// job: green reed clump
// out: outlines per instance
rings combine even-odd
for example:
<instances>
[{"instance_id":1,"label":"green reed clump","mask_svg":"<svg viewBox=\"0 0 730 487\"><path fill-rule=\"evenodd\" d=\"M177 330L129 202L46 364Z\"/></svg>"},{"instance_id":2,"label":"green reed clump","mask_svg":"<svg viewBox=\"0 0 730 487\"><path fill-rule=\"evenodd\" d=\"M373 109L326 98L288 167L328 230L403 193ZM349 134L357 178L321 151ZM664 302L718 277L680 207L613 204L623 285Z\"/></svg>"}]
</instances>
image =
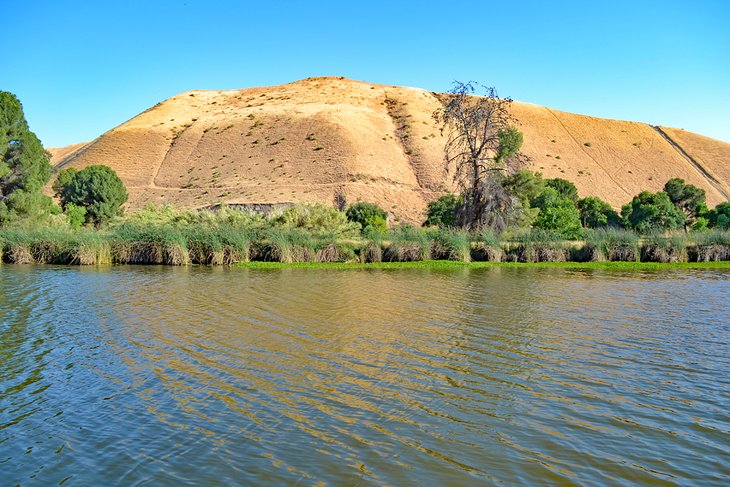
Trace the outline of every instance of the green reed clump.
<instances>
[{"instance_id":1,"label":"green reed clump","mask_svg":"<svg viewBox=\"0 0 730 487\"><path fill-rule=\"evenodd\" d=\"M506 257L507 261L531 263L532 262L564 262L568 260L569 253L564 242L560 237L553 233L545 230L534 229L515 237L516 242L507 248Z\"/></svg>"},{"instance_id":2,"label":"green reed clump","mask_svg":"<svg viewBox=\"0 0 730 487\"><path fill-rule=\"evenodd\" d=\"M431 232L405 224L390 229L388 236L389 243L383 253L383 260L389 262L408 262L426 260L431 260Z\"/></svg>"},{"instance_id":3,"label":"green reed clump","mask_svg":"<svg viewBox=\"0 0 730 487\"><path fill-rule=\"evenodd\" d=\"M112 258L114 262L126 264L152 264L185 265L190 263L186 238L180 229L168 224L148 224L126 223L113 229L110 235Z\"/></svg>"},{"instance_id":4,"label":"green reed clump","mask_svg":"<svg viewBox=\"0 0 730 487\"><path fill-rule=\"evenodd\" d=\"M707 231L697 232L692 235L695 243L688 248L688 257L691 262L699 262L730 261L730 232L721 230L711 230Z\"/></svg>"},{"instance_id":5,"label":"green reed clump","mask_svg":"<svg viewBox=\"0 0 730 487\"><path fill-rule=\"evenodd\" d=\"M645 235L640 250L640 258L641 262L653 262L666 263L687 262L688 258L688 238L686 235L666 236L659 234Z\"/></svg>"},{"instance_id":6,"label":"green reed clump","mask_svg":"<svg viewBox=\"0 0 730 487\"><path fill-rule=\"evenodd\" d=\"M474 243L471 249L471 260L479 262L501 262L504 258L504 251L499 237L490 229L485 228L473 234L473 239Z\"/></svg>"},{"instance_id":7,"label":"green reed clump","mask_svg":"<svg viewBox=\"0 0 730 487\"><path fill-rule=\"evenodd\" d=\"M303 229L295 227L272 227L262 231L259 236L255 244L254 256L253 260L288 263L297 262L314 262L316 257L316 242L314 238L310 233Z\"/></svg>"},{"instance_id":8,"label":"green reed clump","mask_svg":"<svg viewBox=\"0 0 730 487\"><path fill-rule=\"evenodd\" d=\"M223 263L227 265L246 262L250 261L251 255L251 242L255 232L251 229L239 224L227 224L223 223L210 230L218 236L217 241L220 242L223 254Z\"/></svg>"},{"instance_id":9,"label":"green reed clump","mask_svg":"<svg viewBox=\"0 0 730 487\"><path fill-rule=\"evenodd\" d=\"M587 232L585 240L584 253L585 261L599 262L606 261L615 261L634 262L639 260L639 238L633 231L614 228L599 228Z\"/></svg>"},{"instance_id":10,"label":"green reed clump","mask_svg":"<svg viewBox=\"0 0 730 487\"><path fill-rule=\"evenodd\" d=\"M93 230L84 229L74 233L74 241L71 252L71 258L69 264L76 265L107 265L112 263L112 259L111 244L107 235Z\"/></svg>"},{"instance_id":11,"label":"green reed clump","mask_svg":"<svg viewBox=\"0 0 730 487\"><path fill-rule=\"evenodd\" d=\"M3 243L3 256L8 262L20 264L38 263L43 264L66 264L70 263L74 245L74 232L67 228L47 227L11 227L2 229L1 239Z\"/></svg>"},{"instance_id":12,"label":"green reed clump","mask_svg":"<svg viewBox=\"0 0 730 487\"><path fill-rule=\"evenodd\" d=\"M447 228L440 228L432 235L431 248L431 258L435 260L448 260L466 262L471 262L471 237L469 233L459 230Z\"/></svg>"}]
</instances>

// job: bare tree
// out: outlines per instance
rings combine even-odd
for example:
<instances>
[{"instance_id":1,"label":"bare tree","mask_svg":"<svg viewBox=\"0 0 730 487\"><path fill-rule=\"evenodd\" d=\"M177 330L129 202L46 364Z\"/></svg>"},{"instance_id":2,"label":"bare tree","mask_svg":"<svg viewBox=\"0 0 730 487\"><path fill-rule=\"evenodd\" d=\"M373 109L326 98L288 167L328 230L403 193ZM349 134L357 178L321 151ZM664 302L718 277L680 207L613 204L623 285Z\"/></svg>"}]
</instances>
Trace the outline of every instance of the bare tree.
<instances>
[{"instance_id":1,"label":"bare tree","mask_svg":"<svg viewBox=\"0 0 730 487\"><path fill-rule=\"evenodd\" d=\"M514 121L508 110L512 100L508 98L499 98L494 87L485 88L486 96L475 96L475 82L454 82L454 87L444 101L444 105L433 114L436 121L442 125L441 132L447 131L447 139L445 147L445 157L447 168L454 168L454 179L461 193L462 203L457 213L457 223L468 230L487 226L499 232L507 225L513 205L512 195L500 184L506 168L505 161L516 156L522 143L522 133L512 125Z\"/></svg>"}]
</instances>

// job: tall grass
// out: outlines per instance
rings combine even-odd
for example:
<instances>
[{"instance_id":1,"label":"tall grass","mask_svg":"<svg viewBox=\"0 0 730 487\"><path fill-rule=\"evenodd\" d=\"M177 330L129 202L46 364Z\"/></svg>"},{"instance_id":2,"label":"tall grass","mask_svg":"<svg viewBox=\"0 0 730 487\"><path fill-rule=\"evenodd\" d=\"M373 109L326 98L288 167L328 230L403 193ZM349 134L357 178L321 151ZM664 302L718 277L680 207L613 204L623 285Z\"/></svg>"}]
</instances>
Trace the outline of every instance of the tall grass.
<instances>
[{"instance_id":1,"label":"tall grass","mask_svg":"<svg viewBox=\"0 0 730 487\"><path fill-rule=\"evenodd\" d=\"M438 260L447 260L467 262L471 262L471 236L467 232L458 230L441 228L432 235L431 252L431 258Z\"/></svg>"},{"instance_id":2,"label":"tall grass","mask_svg":"<svg viewBox=\"0 0 730 487\"><path fill-rule=\"evenodd\" d=\"M390 262L408 262L426 260L431 260L431 231L418 228L408 225L401 225L390 229L387 237L389 242L383 253L383 260Z\"/></svg>"},{"instance_id":3,"label":"tall grass","mask_svg":"<svg viewBox=\"0 0 730 487\"><path fill-rule=\"evenodd\" d=\"M688 237L684 235L667 236L659 234L644 235L640 250L640 261L645 262L673 263L680 262L686 262L688 259Z\"/></svg>"},{"instance_id":4,"label":"tall grass","mask_svg":"<svg viewBox=\"0 0 730 487\"><path fill-rule=\"evenodd\" d=\"M597 262L606 261L618 261L631 262L639 260L639 237L632 231L614 228L601 228L588 231L586 236L582 254L582 260Z\"/></svg>"},{"instance_id":5,"label":"tall grass","mask_svg":"<svg viewBox=\"0 0 730 487\"><path fill-rule=\"evenodd\" d=\"M471 251L471 258L473 261L494 262L501 262L504 258L504 251L502 243L497 235L489 229L483 229L471 236L474 242Z\"/></svg>"},{"instance_id":6,"label":"tall grass","mask_svg":"<svg viewBox=\"0 0 730 487\"><path fill-rule=\"evenodd\" d=\"M569 253L563 240L558 236L553 233L542 230L531 230L515 237L516 242L508 246L506 254L506 260L516 262L532 263L533 262L563 262L568 260Z\"/></svg>"},{"instance_id":7,"label":"tall grass","mask_svg":"<svg viewBox=\"0 0 730 487\"><path fill-rule=\"evenodd\" d=\"M688 256L690 261L701 262L724 261L730 260L730 231L714 230L709 231L699 232L694 234L695 244L688 248Z\"/></svg>"}]
</instances>

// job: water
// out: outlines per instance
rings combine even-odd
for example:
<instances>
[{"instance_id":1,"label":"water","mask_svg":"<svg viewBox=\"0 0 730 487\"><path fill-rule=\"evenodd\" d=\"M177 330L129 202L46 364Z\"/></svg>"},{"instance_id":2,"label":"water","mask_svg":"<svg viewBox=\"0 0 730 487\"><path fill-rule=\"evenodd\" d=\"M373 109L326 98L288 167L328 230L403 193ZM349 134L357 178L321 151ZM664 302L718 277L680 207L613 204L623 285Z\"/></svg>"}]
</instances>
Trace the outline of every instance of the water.
<instances>
[{"instance_id":1,"label":"water","mask_svg":"<svg viewBox=\"0 0 730 487\"><path fill-rule=\"evenodd\" d=\"M131 267L97 269L0 265L0 485L319 485L527 485L544 484L621 485L730 484L730 271L691 271L626 272L523 268L436 270L273 270Z\"/></svg>"}]
</instances>

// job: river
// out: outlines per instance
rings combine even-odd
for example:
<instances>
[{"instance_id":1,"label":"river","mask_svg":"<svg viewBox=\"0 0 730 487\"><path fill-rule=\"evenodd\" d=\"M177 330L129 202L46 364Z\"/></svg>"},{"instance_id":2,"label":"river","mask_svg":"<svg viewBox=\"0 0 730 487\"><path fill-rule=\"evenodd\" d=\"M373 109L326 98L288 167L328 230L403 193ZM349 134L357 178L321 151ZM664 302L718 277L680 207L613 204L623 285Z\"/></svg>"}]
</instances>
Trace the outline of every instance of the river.
<instances>
[{"instance_id":1,"label":"river","mask_svg":"<svg viewBox=\"0 0 730 487\"><path fill-rule=\"evenodd\" d=\"M723 270L618 271L523 267L375 270L130 267L85 268L1 265L0 270L0 485L535 485L539 484L582 485L721 485L730 483L730 272Z\"/></svg>"}]
</instances>

